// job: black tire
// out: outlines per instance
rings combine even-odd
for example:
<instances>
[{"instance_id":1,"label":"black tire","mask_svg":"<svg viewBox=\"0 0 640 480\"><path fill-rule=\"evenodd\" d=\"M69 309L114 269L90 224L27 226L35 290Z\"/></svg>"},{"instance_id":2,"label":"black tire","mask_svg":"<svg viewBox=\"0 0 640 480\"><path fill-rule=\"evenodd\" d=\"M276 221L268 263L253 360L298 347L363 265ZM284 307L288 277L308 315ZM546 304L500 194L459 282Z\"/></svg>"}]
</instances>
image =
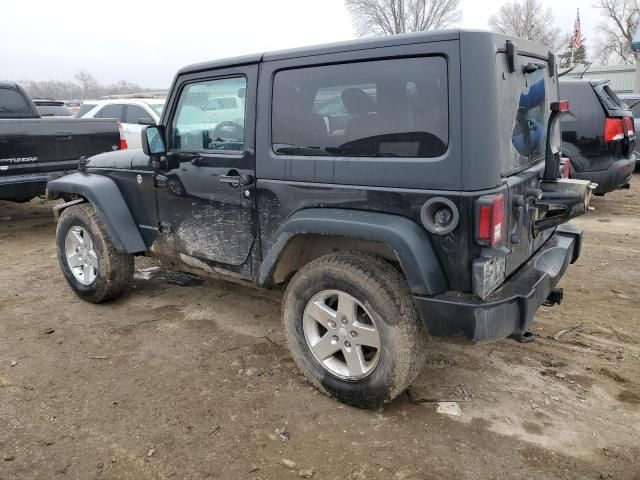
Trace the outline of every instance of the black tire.
<instances>
[{"instance_id":1,"label":"black tire","mask_svg":"<svg viewBox=\"0 0 640 480\"><path fill-rule=\"evenodd\" d=\"M359 252L340 252L321 257L310 263L297 272L288 285L283 300L283 316L285 335L293 358L308 380L322 392L343 402L360 408L373 408L392 400L406 389L419 373L426 359L429 337L415 310L411 294L401 273L389 263L376 256ZM323 290L340 290L355 298L372 316L379 333L380 341L379 359L377 365L368 376L357 380L342 379L328 371L314 356L306 340L303 325L303 314L307 304L312 297Z\"/></svg>"},{"instance_id":2,"label":"black tire","mask_svg":"<svg viewBox=\"0 0 640 480\"><path fill-rule=\"evenodd\" d=\"M86 203L69 207L62 212L57 225L56 238L58 260L63 274L67 282L78 296L87 301L94 303L99 303L117 298L126 291L132 279L134 271L134 258L132 254L121 253L117 251L108 233L91 205ZM98 259L97 275L94 281L88 285L81 283L74 275L68 263L65 251L65 240L68 230L75 226L81 227L91 236Z\"/></svg>"}]
</instances>

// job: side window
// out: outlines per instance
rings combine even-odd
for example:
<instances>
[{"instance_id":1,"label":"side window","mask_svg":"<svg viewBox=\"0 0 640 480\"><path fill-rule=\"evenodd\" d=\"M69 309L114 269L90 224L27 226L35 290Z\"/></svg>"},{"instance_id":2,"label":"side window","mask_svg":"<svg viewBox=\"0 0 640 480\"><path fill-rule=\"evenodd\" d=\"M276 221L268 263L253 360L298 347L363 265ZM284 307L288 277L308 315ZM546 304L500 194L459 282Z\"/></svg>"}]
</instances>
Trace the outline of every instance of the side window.
<instances>
[{"instance_id":1,"label":"side window","mask_svg":"<svg viewBox=\"0 0 640 480\"><path fill-rule=\"evenodd\" d=\"M119 122L123 122L123 115L124 105L120 104L110 104L103 107L101 111L95 117L102 118L106 118L115 119L119 121Z\"/></svg>"},{"instance_id":2,"label":"side window","mask_svg":"<svg viewBox=\"0 0 640 480\"><path fill-rule=\"evenodd\" d=\"M81 118L91 110L97 106L94 104L83 103L80 107L78 111L75 115L76 117ZM98 116L100 112L97 112L96 117Z\"/></svg>"},{"instance_id":3,"label":"side window","mask_svg":"<svg viewBox=\"0 0 640 480\"><path fill-rule=\"evenodd\" d=\"M438 157L446 152L448 141L448 82L446 60L442 57L408 58L302 68L280 71L275 75L272 114L272 140L274 152L278 154L386 157Z\"/></svg>"},{"instance_id":4,"label":"side window","mask_svg":"<svg viewBox=\"0 0 640 480\"><path fill-rule=\"evenodd\" d=\"M140 119L147 119L153 121L153 120L149 113L143 108L139 106L131 104L127 105L125 119L124 123L133 124L138 124Z\"/></svg>"},{"instance_id":5,"label":"side window","mask_svg":"<svg viewBox=\"0 0 640 480\"><path fill-rule=\"evenodd\" d=\"M207 81L189 84L182 90L172 122L171 131L171 140L172 148L180 150L199 151L229 151L244 152L244 144L246 79L239 77Z\"/></svg>"},{"instance_id":6,"label":"side window","mask_svg":"<svg viewBox=\"0 0 640 480\"><path fill-rule=\"evenodd\" d=\"M17 90L5 88L1 88L0 91L0 118L9 118L30 117L33 115L27 101Z\"/></svg>"}]
</instances>

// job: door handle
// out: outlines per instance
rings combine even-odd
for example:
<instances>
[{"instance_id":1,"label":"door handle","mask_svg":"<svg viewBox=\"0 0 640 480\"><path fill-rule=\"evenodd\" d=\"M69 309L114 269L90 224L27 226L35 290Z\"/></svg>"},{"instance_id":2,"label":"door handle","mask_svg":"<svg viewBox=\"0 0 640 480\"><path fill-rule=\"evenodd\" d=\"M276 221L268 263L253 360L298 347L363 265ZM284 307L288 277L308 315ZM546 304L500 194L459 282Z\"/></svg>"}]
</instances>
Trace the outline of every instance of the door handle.
<instances>
[{"instance_id":1,"label":"door handle","mask_svg":"<svg viewBox=\"0 0 640 480\"><path fill-rule=\"evenodd\" d=\"M55 136L57 140L64 141L68 141L72 139L72 134L70 133L57 133Z\"/></svg>"},{"instance_id":2,"label":"door handle","mask_svg":"<svg viewBox=\"0 0 640 480\"><path fill-rule=\"evenodd\" d=\"M239 175L220 175L219 180L220 182L229 184L234 187L241 186L239 185L246 186L251 185L255 178L251 175Z\"/></svg>"}]
</instances>

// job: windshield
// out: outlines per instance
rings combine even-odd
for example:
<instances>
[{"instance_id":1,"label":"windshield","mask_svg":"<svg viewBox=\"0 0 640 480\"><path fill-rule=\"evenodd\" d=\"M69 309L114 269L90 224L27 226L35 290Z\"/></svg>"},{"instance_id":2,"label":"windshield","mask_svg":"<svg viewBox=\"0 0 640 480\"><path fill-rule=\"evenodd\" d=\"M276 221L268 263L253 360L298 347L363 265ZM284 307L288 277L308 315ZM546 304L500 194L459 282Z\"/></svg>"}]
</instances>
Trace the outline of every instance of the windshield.
<instances>
[{"instance_id":1,"label":"windshield","mask_svg":"<svg viewBox=\"0 0 640 480\"><path fill-rule=\"evenodd\" d=\"M164 103L157 103L155 104L150 104L150 106L158 116L161 116L164 106Z\"/></svg>"}]
</instances>

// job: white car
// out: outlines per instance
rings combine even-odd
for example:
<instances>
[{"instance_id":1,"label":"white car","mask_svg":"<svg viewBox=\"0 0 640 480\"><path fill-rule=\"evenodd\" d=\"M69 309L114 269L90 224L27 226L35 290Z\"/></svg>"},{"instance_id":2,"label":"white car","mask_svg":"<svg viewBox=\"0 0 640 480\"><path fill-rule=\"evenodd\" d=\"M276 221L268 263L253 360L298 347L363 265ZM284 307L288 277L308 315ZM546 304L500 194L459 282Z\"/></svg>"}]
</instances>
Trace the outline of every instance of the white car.
<instances>
[{"instance_id":1,"label":"white car","mask_svg":"<svg viewBox=\"0 0 640 480\"><path fill-rule=\"evenodd\" d=\"M122 126L122 132L128 148L141 148L141 132L145 125L154 125L159 122L165 99L135 98L127 99L98 100L94 101L88 100L83 103L75 117L82 118L115 118Z\"/></svg>"}]
</instances>

